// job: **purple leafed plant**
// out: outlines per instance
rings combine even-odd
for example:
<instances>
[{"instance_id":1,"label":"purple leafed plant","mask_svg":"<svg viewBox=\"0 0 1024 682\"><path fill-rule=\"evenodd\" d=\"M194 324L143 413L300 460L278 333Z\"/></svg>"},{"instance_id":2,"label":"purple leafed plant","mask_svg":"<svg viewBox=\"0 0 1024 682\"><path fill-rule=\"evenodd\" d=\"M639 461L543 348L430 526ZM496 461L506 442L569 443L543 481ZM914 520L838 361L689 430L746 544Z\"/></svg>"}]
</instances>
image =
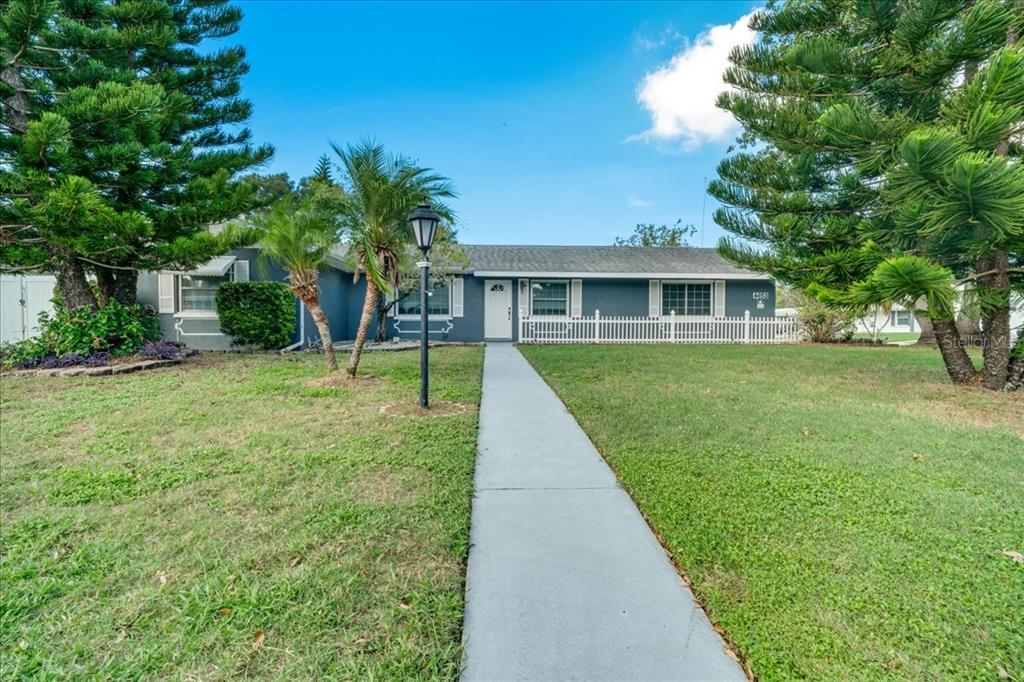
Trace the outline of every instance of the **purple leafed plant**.
<instances>
[{"instance_id":1,"label":"purple leafed plant","mask_svg":"<svg viewBox=\"0 0 1024 682\"><path fill-rule=\"evenodd\" d=\"M39 365L40 369L50 369L68 367L80 364L84 361L85 357L78 354L72 353L60 357L54 356L48 356L42 359Z\"/></svg>"},{"instance_id":2,"label":"purple leafed plant","mask_svg":"<svg viewBox=\"0 0 1024 682\"><path fill-rule=\"evenodd\" d=\"M139 356L145 359L162 360L178 360L182 359L183 355L181 348L174 344L163 341L148 342L139 352Z\"/></svg>"},{"instance_id":3,"label":"purple leafed plant","mask_svg":"<svg viewBox=\"0 0 1024 682\"><path fill-rule=\"evenodd\" d=\"M97 352L84 357L81 363L83 366L94 367L105 366L109 364L111 357L110 353L106 352Z\"/></svg>"}]
</instances>

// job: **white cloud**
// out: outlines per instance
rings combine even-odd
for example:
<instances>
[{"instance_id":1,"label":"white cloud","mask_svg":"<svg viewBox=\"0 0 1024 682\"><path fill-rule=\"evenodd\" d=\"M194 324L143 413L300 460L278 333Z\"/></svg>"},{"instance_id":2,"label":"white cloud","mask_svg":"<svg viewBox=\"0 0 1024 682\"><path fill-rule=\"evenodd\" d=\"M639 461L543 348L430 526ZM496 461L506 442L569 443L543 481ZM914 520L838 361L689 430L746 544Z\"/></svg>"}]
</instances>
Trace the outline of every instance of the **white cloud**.
<instances>
[{"instance_id":1,"label":"white cloud","mask_svg":"<svg viewBox=\"0 0 1024 682\"><path fill-rule=\"evenodd\" d=\"M628 206L632 208L647 208L651 206L651 203L638 197L634 194L630 194L627 199Z\"/></svg>"},{"instance_id":2,"label":"white cloud","mask_svg":"<svg viewBox=\"0 0 1024 682\"><path fill-rule=\"evenodd\" d=\"M637 49L643 51L655 50L678 41L683 37L674 26L670 25L666 26L659 30L652 30L649 26L645 25L635 33L634 41Z\"/></svg>"},{"instance_id":3,"label":"white cloud","mask_svg":"<svg viewBox=\"0 0 1024 682\"><path fill-rule=\"evenodd\" d=\"M694 42L687 45L664 65L645 76L637 91L638 102L651 114L652 126L646 131L629 140L656 141L678 141L684 149L691 150L705 142L725 139L735 131L736 123L731 114L714 106L718 95L729 87L722 81L722 74L729 64L728 54L736 45L751 45L755 40L757 34L746 26L752 13L742 17L732 24L716 25L698 36Z\"/></svg>"}]
</instances>

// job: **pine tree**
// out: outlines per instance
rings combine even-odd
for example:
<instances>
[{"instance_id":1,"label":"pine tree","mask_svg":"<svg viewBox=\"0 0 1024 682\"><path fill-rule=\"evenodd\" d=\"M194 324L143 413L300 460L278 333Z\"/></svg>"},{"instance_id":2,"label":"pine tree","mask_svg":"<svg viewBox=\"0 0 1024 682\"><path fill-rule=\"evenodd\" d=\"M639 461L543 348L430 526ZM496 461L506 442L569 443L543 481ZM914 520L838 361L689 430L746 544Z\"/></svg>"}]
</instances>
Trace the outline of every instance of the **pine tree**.
<instances>
[{"instance_id":1,"label":"pine tree","mask_svg":"<svg viewBox=\"0 0 1024 682\"><path fill-rule=\"evenodd\" d=\"M815 0L779 4L754 18L753 25L765 35L761 45L736 51L727 77L740 91L719 100L745 125L744 143L760 145L723 162L712 190L727 206L715 217L728 231L766 247L758 250L731 238L720 246L726 257L770 272L839 306L896 302L913 307L923 301L951 378L960 384L980 380L987 388L1002 389L1011 375L1009 313L1011 291L1022 287L1020 260L1024 247L1024 172L1019 163L1019 136L1024 120L1024 60L1016 40L1024 19L1024 8L1015 0L921 0L911 3L864 3L853 0ZM957 287L967 289L966 306L977 310L982 319L984 368L977 374L953 322L956 306L951 301Z\"/></svg>"},{"instance_id":2,"label":"pine tree","mask_svg":"<svg viewBox=\"0 0 1024 682\"><path fill-rule=\"evenodd\" d=\"M335 185L332 169L332 164L329 156L325 153L318 158L316 166L312 175L311 179L320 181L328 185Z\"/></svg>"},{"instance_id":3,"label":"pine tree","mask_svg":"<svg viewBox=\"0 0 1024 682\"><path fill-rule=\"evenodd\" d=\"M249 102L239 98L239 79L248 70L241 47L201 53L197 48L204 41L235 33L242 13L222 0L140 0L130 3L90 0L57 3L51 0L11 0L0 24L4 118L0 139L3 225L0 258L4 268L54 270L66 305L86 308L97 304L85 280L87 271L95 274L100 296L133 303L137 270L191 267L230 246L206 231L207 224L234 217L254 204L253 185L237 181L241 173L268 160L273 150L266 146L253 148L249 129L228 131L225 126L245 123L251 113Z\"/></svg>"}]
</instances>

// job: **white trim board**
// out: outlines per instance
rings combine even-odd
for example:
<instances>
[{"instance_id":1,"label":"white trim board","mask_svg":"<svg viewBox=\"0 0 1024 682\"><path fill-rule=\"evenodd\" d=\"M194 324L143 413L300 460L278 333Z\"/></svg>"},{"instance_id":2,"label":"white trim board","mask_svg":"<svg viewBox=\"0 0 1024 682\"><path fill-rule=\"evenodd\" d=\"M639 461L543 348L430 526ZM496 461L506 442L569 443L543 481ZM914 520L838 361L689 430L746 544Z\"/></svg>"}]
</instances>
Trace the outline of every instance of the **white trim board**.
<instances>
[{"instance_id":1,"label":"white trim board","mask_svg":"<svg viewBox=\"0 0 1024 682\"><path fill-rule=\"evenodd\" d=\"M561 272L557 271L547 272L503 271L476 271L471 274L476 277L497 278L568 279L574 278L589 279L658 279L673 280L696 279L703 281L716 280L760 280L771 281L771 276L762 274L708 273L657 273L643 272L621 273L581 272Z\"/></svg>"}]
</instances>

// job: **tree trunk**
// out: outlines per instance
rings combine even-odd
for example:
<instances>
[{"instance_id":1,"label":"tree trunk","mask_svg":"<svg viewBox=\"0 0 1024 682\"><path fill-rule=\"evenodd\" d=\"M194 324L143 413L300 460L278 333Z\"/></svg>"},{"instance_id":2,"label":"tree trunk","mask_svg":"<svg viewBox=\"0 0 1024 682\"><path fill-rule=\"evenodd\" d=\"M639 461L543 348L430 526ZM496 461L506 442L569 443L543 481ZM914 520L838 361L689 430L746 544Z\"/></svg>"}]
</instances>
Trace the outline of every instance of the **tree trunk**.
<instances>
[{"instance_id":1,"label":"tree trunk","mask_svg":"<svg viewBox=\"0 0 1024 682\"><path fill-rule=\"evenodd\" d=\"M1024 384L1024 330L1022 330L1014 347L1008 369L1006 384L1004 390L1009 391L1014 391L1020 389Z\"/></svg>"},{"instance_id":2,"label":"tree trunk","mask_svg":"<svg viewBox=\"0 0 1024 682\"><path fill-rule=\"evenodd\" d=\"M136 270L120 270L115 272L114 277L114 296L117 301L126 306L137 305L137 281L138 275Z\"/></svg>"},{"instance_id":3,"label":"tree trunk","mask_svg":"<svg viewBox=\"0 0 1024 682\"><path fill-rule=\"evenodd\" d=\"M983 259L978 262L979 273L995 270L994 274L985 277L979 280L979 286L987 290L982 311L982 350L983 354L982 385L989 390L1002 390L1006 387L1010 360L1011 333L1010 322L1010 297L1009 260L1007 251L997 251L991 259Z\"/></svg>"},{"instance_id":4,"label":"tree trunk","mask_svg":"<svg viewBox=\"0 0 1024 682\"><path fill-rule=\"evenodd\" d=\"M72 311L83 309L97 310L97 300L86 278L84 269L81 262L75 256L68 259L59 261L55 270L57 284L65 309Z\"/></svg>"},{"instance_id":5,"label":"tree trunk","mask_svg":"<svg viewBox=\"0 0 1024 682\"><path fill-rule=\"evenodd\" d=\"M289 272L292 292L298 297L309 312L320 334L325 360L330 371L338 371L338 365L333 346L328 320L319 303L318 284L318 274L316 270L294 271Z\"/></svg>"},{"instance_id":6,"label":"tree trunk","mask_svg":"<svg viewBox=\"0 0 1024 682\"><path fill-rule=\"evenodd\" d=\"M378 296L378 301L376 305L376 314L377 324L375 336L375 341L380 342L387 342L387 319L388 307L385 302L384 297Z\"/></svg>"},{"instance_id":7,"label":"tree trunk","mask_svg":"<svg viewBox=\"0 0 1024 682\"><path fill-rule=\"evenodd\" d=\"M116 270L108 268L98 267L95 270L100 305L104 305L113 299L126 306L131 306L137 304L137 290L136 286L137 274L136 270Z\"/></svg>"},{"instance_id":8,"label":"tree trunk","mask_svg":"<svg viewBox=\"0 0 1024 682\"><path fill-rule=\"evenodd\" d=\"M936 345L936 338L932 323L926 312L918 310L914 310L914 317L920 329L920 335L916 343L918 345Z\"/></svg>"},{"instance_id":9,"label":"tree trunk","mask_svg":"<svg viewBox=\"0 0 1024 682\"><path fill-rule=\"evenodd\" d=\"M114 272L107 268L97 267L95 270L98 300L99 306L104 306L110 301L116 299L114 276Z\"/></svg>"},{"instance_id":10,"label":"tree trunk","mask_svg":"<svg viewBox=\"0 0 1024 682\"><path fill-rule=\"evenodd\" d=\"M379 289L372 279L367 276L367 289L357 334L346 371L349 377L355 377L361 357L361 353L367 337L369 326L373 318L379 293Z\"/></svg>"},{"instance_id":11,"label":"tree trunk","mask_svg":"<svg viewBox=\"0 0 1024 682\"><path fill-rule=\"evenodd\" d=\"M322 341L325 360L330 371L338 371L338 365L334 350L331 335L327 318L322 309L319 303L318 296L313 297L302 301L309 311L317 327Z\"/></svg>"},{"instance_id":12,"label":"tree trunk","mask_svg":"<svg viewBox=\"0 0 1024 682\"><path fill-rule=\"evenodd\" d=\"M970 384L976 380L977 373L959 335L955 322L947 319L932 318L932 324L938 346L948 373L953 383L960 385Z\"/></svg>"}]
</instances>

